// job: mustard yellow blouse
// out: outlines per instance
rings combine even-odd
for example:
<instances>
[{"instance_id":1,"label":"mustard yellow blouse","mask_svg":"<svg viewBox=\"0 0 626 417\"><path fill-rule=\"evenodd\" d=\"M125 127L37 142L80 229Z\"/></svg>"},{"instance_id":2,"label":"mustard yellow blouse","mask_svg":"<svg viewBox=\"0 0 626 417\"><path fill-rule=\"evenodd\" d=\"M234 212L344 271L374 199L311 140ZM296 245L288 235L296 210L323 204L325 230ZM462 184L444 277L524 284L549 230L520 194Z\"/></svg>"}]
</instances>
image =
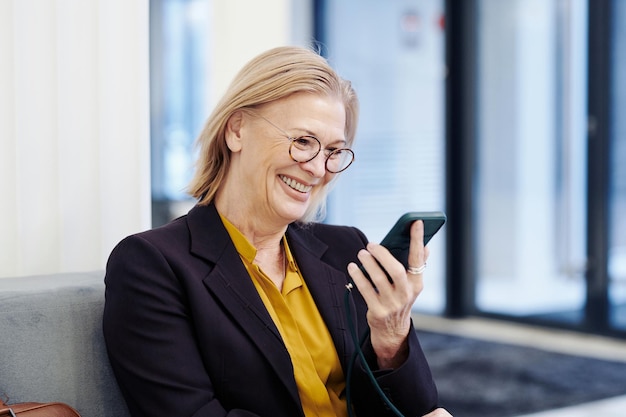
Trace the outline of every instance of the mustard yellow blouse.
<instances>
[{"instance_id":1,"label":"mustard yellow blouse","mask_svg":"<svg viewBox=\"0 0 626 417\"><path fill-rule=\"evenodd\" d=\"M235 226L222 216L222 220L264 304L277 327L290 354L294 370L294 375L305 415L309 417L313 416L328 417L347 417L346 400L342 394L345 387L345 380L339 359L329 332L321 316L291 253L286 238L282 237L287 261L286 275L281 292L255 262L256 249Z\"/></svg>"}]
</instances>

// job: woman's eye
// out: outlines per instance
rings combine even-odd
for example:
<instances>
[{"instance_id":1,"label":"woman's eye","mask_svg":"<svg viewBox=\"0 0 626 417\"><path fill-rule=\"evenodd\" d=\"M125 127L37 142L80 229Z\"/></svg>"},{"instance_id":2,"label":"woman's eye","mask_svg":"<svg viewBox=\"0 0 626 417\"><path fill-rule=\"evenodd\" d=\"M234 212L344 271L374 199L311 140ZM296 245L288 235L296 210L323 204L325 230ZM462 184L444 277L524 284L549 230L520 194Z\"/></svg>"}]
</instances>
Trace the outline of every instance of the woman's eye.
<instances>
[{"instance_id":1,"label":"woman's eye","mask_svg":"<svg viewBox=\"0 0 626 417\"><path fill-rule=\"evenodd\" d=\"M299 147L304 149L305 148L311 148L313 147L315 142L312 138L306 137L300 137L295 139L294 140L294 144Z\"/></svg>"}]
</instances>

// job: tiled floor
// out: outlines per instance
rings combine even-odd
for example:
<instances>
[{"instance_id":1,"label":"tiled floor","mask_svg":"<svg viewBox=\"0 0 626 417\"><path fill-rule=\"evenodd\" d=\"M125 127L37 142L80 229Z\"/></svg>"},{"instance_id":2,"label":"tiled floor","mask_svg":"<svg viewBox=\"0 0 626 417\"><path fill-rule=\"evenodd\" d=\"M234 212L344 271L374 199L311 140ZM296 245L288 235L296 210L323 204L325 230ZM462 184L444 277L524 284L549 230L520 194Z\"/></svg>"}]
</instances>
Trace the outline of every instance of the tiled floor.
<instances>
[{"instance_id":1,"label":"tiled floor","mask_svg":"<svg viewBox=\"0 0 626 417\"><path fill-rule=\"evenodd\" d=\"M416 327L426 330L447 332L458 335L529 346L558 352L626 362L626 340L616 339L518 324L493 320L473 318L454 320L418 314L413 317ZM622 396L566 408L521 416L522 417L626 417L626 396Z\"/></svg>"}]
</instances>

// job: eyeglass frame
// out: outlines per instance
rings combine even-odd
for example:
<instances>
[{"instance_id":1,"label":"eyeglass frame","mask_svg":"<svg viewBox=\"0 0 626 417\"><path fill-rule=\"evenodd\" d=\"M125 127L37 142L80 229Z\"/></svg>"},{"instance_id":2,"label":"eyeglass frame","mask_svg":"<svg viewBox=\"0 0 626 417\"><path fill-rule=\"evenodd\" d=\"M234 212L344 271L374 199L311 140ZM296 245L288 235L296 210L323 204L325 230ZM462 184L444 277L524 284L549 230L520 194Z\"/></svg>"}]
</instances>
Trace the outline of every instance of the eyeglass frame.
<instances>
[{"instance_id":1,"label":"eyeglass frame","mask_svg":"<svg viewBox=\"0 0 626 417\"><path fill-rule=\"evenodd\" d=\"M316 136L310 135L305 135L293 137L284 130L256 111L250 108L246 108L245 111L250 114L262 119L279 131L290 141L289 152L289 156L294 162L301 163L306 163L311 161L316 158L323 149L326 150L322 145L321 141ZM343 148L339 148L332 150L329 154L325 156L325 170L333 175L344 171L354 162L355 154L352 149L345 147ZM302 161L297 160L292 154L292 149L295 142L303 138L313 138L318 144L318 148L312 157L306 160ZM333 153L338 155L342 152L348 152L352 157L345 167L338 171L331 171L328 167L328 162Z\"/></svg>"}]
</instances>

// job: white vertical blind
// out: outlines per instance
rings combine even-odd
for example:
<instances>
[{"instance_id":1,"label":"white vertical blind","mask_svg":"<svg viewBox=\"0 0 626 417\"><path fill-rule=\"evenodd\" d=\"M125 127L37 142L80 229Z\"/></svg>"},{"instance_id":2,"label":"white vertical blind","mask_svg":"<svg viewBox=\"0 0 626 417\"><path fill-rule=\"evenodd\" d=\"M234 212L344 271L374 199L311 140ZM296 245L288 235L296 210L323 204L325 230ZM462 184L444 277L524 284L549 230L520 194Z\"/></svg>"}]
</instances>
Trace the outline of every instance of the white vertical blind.
<instances>
[{"instance_id":1,"label":"white vertical blind","mask_svg":"<svg viewBox=\"0 0 626 417\"><path fill-rule=\"evenodd\" d=\"M123 236L150 227L148 48L148 0L3 0L0 4L0 204L0 277L97 269L102 269L111 249Z\"/></svg>"}]
</instances>

